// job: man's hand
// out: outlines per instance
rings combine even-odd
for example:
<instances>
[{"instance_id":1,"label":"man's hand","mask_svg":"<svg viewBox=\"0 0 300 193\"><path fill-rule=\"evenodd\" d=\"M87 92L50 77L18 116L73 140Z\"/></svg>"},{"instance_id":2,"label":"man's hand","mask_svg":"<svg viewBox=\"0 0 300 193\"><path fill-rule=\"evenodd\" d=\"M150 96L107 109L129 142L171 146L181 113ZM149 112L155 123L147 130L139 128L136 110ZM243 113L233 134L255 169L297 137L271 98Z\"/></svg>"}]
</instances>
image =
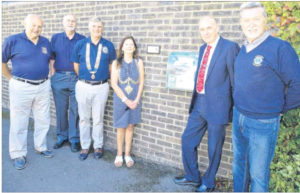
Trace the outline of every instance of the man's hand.
<instances>
[{"instance_id":1,"label":"man's hand","mask_svg":"<svg viewBox=\"0 0 300 193\"><path fill-rule=\"evenodd\" d=\"M2 74L5 76L8 81L12 78L11 72L9 68L8 67L7 63L2 63Z\"/></svg>"}]
</instances>

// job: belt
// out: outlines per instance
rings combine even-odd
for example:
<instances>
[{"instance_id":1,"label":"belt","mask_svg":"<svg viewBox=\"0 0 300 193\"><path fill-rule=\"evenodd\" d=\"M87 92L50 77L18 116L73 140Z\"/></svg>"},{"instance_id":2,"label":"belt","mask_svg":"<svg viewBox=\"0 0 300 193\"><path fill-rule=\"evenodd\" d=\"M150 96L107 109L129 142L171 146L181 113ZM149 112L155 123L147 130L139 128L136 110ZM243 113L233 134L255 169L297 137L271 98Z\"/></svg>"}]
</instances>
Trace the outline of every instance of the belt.
<instances>
[{"instance_id":1,"label":"belt","mask_svg":"<svg viewBox=\"0 0 300 193\"><path fill-rule=\"evenodd\" d=\"M65 75L75 74L75 72L73 71L56 71L56 73L67 74Z\"/></svg>"},{"instance_id":2,"label":"belt","mask_svg":"<svg viewBox=\"0 0 300 193\"><path fill-rule=\"evenodd\" d=\"M88 84L93 85L98 85L106 83L108 80L107 79L102 81L90 81L82 79L78 79L81 81Z\"/></svg>"},{"instance_id":3,"label":"belt","mask_svg":"<svg viewBox=\"0 0 300 193\"><path fill-rule=\"evenodd\" d=\"M48 78L47 76L47 78L42 80L34 81L29 80L18 77L13 77L15 76L11 77L14 78L16 80L27 83L34 85L39 85L45 82Z\"/></svg>"}]
</instances>

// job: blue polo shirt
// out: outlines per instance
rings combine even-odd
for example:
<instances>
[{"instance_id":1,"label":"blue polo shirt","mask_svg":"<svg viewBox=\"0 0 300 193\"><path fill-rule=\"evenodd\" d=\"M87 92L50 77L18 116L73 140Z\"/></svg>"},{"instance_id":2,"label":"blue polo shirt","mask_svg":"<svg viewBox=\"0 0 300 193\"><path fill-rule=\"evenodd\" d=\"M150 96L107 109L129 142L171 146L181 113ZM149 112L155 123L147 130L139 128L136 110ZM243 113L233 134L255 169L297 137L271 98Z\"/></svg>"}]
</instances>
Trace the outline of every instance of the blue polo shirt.
<instances>
[{"instance_id":1,"label":"blue polo shirt","mask_svg":"<svg viewBox=\"0 0 300 193\"><path fill-rule=\"evenodd\" d=\"M42 36L40 36L36 45L27 38L25 32L13 35L6 38L2 46L2 62L7 63L10 59L12 63L12 75L23 78L33 80L39 80L44 79L48 77L49 69L49 62L51 55L50 43L48 39Z\"/></svg>"},{"instance_id":2,"label":"blue polo shirt","mask_svg":"<svg viewBox=\"0 0 300 193\"><path fill-rule=\"evenodd\" d=\"M63 33L58 33L52 36L51 41L51 47L54 60L55 60L54 67L56 71L74 71L74 67L72 62L70 60L71 55L76 43L80 40L85 38L86 37L80 34L76 33L75 33L72 39L70 40L67 36L65 32L61 32Z\"/></svg>"},{"instance_id":3,"label":"blue polo shirt","mask_svg":"<svg viewBox=\"0 0 300 193\"><path fill-rule=\"evenodd\" d=\"M91 41L91 37L89 37L84 39L77 42L74 49L71 57L71 61L77 63L79 63L79 76L78 74L79 79L81 79L93 81L93 80L100 81L105 80L109 78L109 64L111 64L116 58L116 52L113 44L109 41L103 38L101 38L97 45L94 45ZM94 69L98 48L99 45L102 44L101 58L99 67L95 75L95 79L91 79L91 75L86 66L86 44L90 42L90 59L92 71Z\"/></svg>"}]
</instances>

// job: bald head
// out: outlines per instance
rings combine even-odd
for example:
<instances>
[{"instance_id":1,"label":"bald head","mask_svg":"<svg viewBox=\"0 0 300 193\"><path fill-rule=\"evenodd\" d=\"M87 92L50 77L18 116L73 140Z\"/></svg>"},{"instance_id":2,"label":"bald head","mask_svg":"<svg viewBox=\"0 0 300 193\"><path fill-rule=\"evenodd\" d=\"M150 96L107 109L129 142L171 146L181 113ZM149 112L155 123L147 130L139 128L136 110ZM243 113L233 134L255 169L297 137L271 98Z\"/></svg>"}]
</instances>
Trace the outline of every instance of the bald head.
<instances>
[{"instance_id":1,"label":"bald head","mask_svg":"<svg viewBox=\"0 0 300 193\"><path fill-rule=\"evenodd\" d=\"M76 26L76 17L73 15L66 15L65 17L64 15L63 22L64 29L67 33L70 32L75 32Z\"/></svg>"},{"instance_id":2,"label":"bald head","mask_svg":"<svg viewBox=\"0 0 300 193\"><path fill-rule=\"evenodd\" d=\"M42 29L43 23L41 18L37 15L33 14L28 14L24 20L25 33L29 39L34 40L38 38L42 31Z\"/></svg>"},{"instance_id":3,"label":"bald head","mask_svg":"<svg viewBox=\"0 0 300 193\"><path fill-rule=\"evenodd\" d=\"M209 16L204 16L200 18L199 23L200 27L203 22L209 22L207 21L214 23L212 24L217 25L215 18L213 16L207 15Z\"/></svg>"},{"instance_id":4,"label":"bald head","mask_svg":"<svg viewBox=\"0 0 300 193\"><path fill-rule=\"evenodd\" d=\"M215 19L211 16L205 16L201 18L200 17L199 25L200 33L202 38L205 43L210 44L212 43L218 38L219 34L219 28L218 24L217 24Z\"/></svg>"},{"instance_id":5,"label":"bald head","mask_svg":"<svg viewBox=\"0 0 300 193\"><path fill-rule=\"evenodd\" d=\"M40 18L41 17L35 14L29 14L25 17L24 21L24 25L25 27L27 23L28 24L32 22L32 21L39 20L42 24L42 19Z\"/></svg>"}]
</instances>

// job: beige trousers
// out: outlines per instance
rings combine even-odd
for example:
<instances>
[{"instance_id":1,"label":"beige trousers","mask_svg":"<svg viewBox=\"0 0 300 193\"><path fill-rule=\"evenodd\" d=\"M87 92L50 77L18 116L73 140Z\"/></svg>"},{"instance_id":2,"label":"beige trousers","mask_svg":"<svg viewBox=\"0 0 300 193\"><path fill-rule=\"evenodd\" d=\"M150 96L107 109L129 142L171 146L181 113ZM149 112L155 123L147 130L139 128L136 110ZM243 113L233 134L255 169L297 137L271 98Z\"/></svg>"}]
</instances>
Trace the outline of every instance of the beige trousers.
<instances>
[{"instance_id":1,"label":"beige trousers","mask_svg":"<svg viewBox=\"0 0 300 193\"><path fill-rule=\"evenodd\" d=\"M10 122L9 145L9 152L12 159L23 156L27 156L27 140L28 124L31 111L32 109L34 120L34 148L38 151L43 151L47 150L47 141L46 139L48 131L50 127L50 81L48 80L43 83L39 85L33 85L16 80L11 78L9 82L10 102Z\"/></svg>"},{"instance_id":2,"label":"beige trousers","mask_svg":"<svg viewBox=\"0 0 300 193\"><path fill-rule=\"evenodd\" d=\"M77 81L75 91L76 99L78 103L78 110L80 119L79 123L80 137L81 149L89 149L93 138L93 145L94 149L97 148L102 148L103 144L103 121L104 113L109 91L109 84L107 83L102 84L98 85L92 85L85 83L81 81ZM93 122L92 129L92 140L91 137L91 117Z\"/></svg>"}]
</instances>

